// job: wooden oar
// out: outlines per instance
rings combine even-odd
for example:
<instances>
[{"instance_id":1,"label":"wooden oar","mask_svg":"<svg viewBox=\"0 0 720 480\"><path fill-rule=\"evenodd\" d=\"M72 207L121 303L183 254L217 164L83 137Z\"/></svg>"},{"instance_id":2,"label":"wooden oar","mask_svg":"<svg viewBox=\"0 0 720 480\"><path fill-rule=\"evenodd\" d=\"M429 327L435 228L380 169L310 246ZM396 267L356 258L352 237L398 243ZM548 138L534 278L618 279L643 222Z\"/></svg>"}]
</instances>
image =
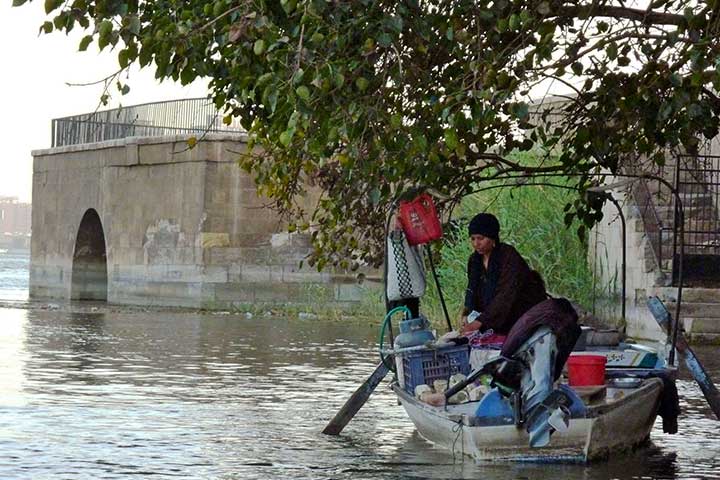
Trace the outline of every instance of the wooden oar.
<instances>
[{"instance_id":1,"label":"wooden oar","mask_svg":"<svg viewBox=\"0 0 720 480\"><path fill-rule=\"evenodd\" d=\"M720 420L720 395L712 380L688 344L682 331L679 330L675 346L693 377L700 387L707 401L716 417ZM650 297L648 301L648 307L656 320L663 330L667 333L672 331L673 322L669 312L661 300L656 297Z\"/></svg>"},{"instance_id":2,"label":"wooden oar","mask_svg":"<svg viewBox=\"0 0 720 480\"><path fill-rule=\"evenodd\" d=\"M353 394L330 422L326 426L322 433L329 435L338 435L366 402L377 386L389 372L389 368L384 362L380 362L373 373L367 379ZM393 361L392 356L387 361Z\"/></svg>"}]
</instances>

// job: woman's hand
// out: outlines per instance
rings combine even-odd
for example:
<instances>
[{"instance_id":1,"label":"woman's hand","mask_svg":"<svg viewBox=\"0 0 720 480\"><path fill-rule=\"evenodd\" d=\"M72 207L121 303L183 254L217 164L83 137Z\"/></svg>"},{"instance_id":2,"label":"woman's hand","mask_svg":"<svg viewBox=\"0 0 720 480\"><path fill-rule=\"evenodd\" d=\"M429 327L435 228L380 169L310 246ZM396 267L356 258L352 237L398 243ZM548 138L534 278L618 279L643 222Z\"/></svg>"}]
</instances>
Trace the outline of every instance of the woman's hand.
<instances>
[{"instance_id":1,"label":"woman's hand","mask_svg":"<svg viewBox=\"0 0 720 480\"><path fill-rule=\"evenodd\" d=\"M482 325L480 321L478 320L472 321L474 322L464 324L460 332L464 335L468 335L480 329Z\"/></svg>"}]
</instances>

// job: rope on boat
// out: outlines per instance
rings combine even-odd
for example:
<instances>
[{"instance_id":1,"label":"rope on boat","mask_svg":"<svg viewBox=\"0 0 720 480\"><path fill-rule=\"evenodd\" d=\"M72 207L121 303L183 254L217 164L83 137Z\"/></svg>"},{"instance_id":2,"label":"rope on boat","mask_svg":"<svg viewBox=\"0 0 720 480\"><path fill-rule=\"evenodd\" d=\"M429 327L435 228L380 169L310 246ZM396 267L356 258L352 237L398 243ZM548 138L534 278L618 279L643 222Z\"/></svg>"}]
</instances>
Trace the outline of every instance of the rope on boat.
<instances>
[{"instance_id":1,"label":"rope on boat","mask_svg":"<svg viewBox=\"0 0 720 480\"><path fill-rule=\"evenodd\" d=\"M453 464L456 463L456 446L458 439L460 439L461 447L461 461L463 460L464 454L464 441L462 440L464 424L460 419L452 430L453 433L456 433L455 439L453 440L452 449L453 460Z\"/></svg>"}]
</instances>

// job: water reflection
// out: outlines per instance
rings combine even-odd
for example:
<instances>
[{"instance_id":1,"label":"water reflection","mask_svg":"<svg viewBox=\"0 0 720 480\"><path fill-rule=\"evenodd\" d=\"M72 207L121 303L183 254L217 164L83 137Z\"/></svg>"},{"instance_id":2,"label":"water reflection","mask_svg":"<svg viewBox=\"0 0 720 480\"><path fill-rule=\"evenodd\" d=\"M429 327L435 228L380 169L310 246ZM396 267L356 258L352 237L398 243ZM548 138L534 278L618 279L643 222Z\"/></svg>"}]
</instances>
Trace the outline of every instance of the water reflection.
<instances>
[{"instance_id":1,"label":"water reflection","mask_svg":"<svg viewBox=\"0 0 720 480\"><path fill-rule=\"evenodd\" d=\"M446 451L434 448L417 435L385 383L342 435L335 438L320 434L321 428L376 364L375 329L357 321L344 323L319 320L289 321L277 318L167 313L109 312L73 313L5 309L0 317L0 478L56 479L148 477L247 479L286 478L380 479L401 478L567 479L718 478L720 452L717 425L696 386L688 379L679 382L685 412L680 422L681 436L663 436L659 427L653 432L654 444L638 453L593 466L481 465L455 458ZM708 369L720 379L720 365L706 362ZM698 351L702 359L714 360L714 350Z\"/></svg>"}]
</instances>

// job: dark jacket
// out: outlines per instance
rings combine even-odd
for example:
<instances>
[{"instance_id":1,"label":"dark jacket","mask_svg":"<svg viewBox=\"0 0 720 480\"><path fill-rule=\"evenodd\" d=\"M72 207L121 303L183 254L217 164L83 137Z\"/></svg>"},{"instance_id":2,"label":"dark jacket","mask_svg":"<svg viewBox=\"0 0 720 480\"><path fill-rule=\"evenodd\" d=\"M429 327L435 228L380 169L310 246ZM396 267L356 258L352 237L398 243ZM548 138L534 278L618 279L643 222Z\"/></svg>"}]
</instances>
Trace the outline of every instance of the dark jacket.
<instances>
[{"instance_id":1,"label":"dark jacket","mask_svg":"<svg viewBox=\"0 0 720 480\"><path fill-rule=\"evenodd\" d=\"M483 313L480 318L483 330L493 329L495 333L506 335L515 323L526 311L547 298L547 294L542 279L538 273L532 270L515 248L507 244L499 243L492 251L487 271L485 267L481 255L475 251L470 257L467 265L468 285L465 298L465 315L473 310Z\"/></svg>"}]
</instances>

